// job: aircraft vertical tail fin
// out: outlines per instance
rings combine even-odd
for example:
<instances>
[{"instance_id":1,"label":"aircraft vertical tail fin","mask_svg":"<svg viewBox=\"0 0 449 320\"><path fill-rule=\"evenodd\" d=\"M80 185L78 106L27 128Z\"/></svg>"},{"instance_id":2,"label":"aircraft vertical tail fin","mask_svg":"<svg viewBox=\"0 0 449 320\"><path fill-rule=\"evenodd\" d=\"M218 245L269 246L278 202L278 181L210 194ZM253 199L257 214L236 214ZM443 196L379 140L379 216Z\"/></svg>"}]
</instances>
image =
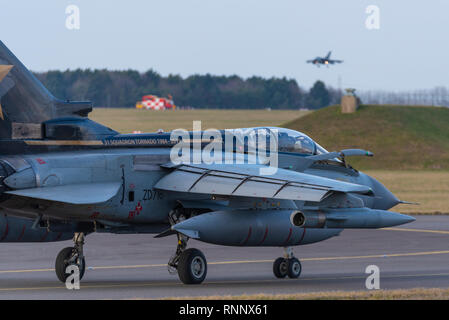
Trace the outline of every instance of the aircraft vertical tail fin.
<instances>
[{"instance_id":1,"label":"aircraft vertical tail fin","mask_svg":"<svg viewBox=\"0 0 449 320\"><path fill-rule=\"evenodd\" d=\"M325 58L325 59L329 59L331 55L332 51L329 51Z\"/></svg>"},{"instance_id":2,"label":"aircraft vertical tail fin","mask_svg":"<svg viewBox=\"0 0 449 320\"><path fill-rule=\"evenodd\" d=\"M63 101L54 97L43 85L15 56L0 40L0 138L11 138L14 123L22 124L38 124L56 118L70 116L86 116L92 109L92 104L89 102L77 102Z\"/></svg>"}]
</instances>

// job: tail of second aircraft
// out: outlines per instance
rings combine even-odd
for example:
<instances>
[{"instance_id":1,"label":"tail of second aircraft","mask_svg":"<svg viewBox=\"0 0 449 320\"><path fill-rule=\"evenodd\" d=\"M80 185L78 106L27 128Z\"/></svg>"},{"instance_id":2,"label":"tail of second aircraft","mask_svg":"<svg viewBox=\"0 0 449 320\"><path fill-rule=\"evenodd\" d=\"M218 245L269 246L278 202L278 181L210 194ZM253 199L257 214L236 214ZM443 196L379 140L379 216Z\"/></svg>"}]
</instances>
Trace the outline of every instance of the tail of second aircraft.
<instances>
[{"instance_id":1,"label":"tail of second aircraft","mask_svg":"<svg viewBox=\"0 0 449 320\"><path fill-rule=\"evenodd\" d=\"M77 102L63 101L54 97L42 84L14 55L0 40L0 139L7 139L12 137L15 125L23 128L29 125L29 130L32 130L33 125L39 125L44 122L52 119L71 116L77 116L86 117L92 109L92 104L89 102Z\"/></svg>"}]
</instances>

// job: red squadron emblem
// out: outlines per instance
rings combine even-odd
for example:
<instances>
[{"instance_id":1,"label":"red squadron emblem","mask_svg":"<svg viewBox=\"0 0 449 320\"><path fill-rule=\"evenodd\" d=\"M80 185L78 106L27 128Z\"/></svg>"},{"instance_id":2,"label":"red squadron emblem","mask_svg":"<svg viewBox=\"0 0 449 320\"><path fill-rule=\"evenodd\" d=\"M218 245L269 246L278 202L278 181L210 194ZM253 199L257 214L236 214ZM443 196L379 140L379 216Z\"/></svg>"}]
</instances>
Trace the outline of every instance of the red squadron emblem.
<instances>
[{"instance_id":1,"label":"red squadron emblem","mask_svg":"<svg viewBox=\"0 0 449 320\"><path fill-rule=\"evenodd\" d=\"M143 209L143 208L140 202L138 202L138 203L134 210L130 211L129 214L128 219L133 219L135 216L140 214L140 213Z\"/></svg>"}]
</instances>

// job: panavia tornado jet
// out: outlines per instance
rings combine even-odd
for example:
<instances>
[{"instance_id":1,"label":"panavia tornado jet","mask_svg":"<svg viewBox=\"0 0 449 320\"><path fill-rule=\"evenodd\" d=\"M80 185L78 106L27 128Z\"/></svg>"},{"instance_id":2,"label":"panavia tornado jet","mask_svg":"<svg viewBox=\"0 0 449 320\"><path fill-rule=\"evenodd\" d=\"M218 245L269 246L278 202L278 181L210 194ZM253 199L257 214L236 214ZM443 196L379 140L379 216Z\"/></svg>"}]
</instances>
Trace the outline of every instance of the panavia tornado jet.
<instances>
[{"instance_id":1,"label":"panavia tornado jet","mask_svg":"<svg viewBox=\"0 0 449 320\"><path fill-rule=\"evenodd\" d=\"M167 133L121 134L89 119L88 115L92 108L91 103L60 100L55 98L0 41L0 242L46 242L73 239L73 247L63 248L56 257L55 268L57 278L64 283L70 275L69 271L77 267L81 278L86 267L83 249L87 237L94 232L124 234L151 233L157 238L173 236L173 254L168 263L169 268L177 272L181 281L187 284L199 284L206 278L207 260L201 251L187 247L189 238L220 245L253 247L272 246L284 248L284 255L273 262L273 273L278 278L301 276L301 263L293 254L292 247L321 241L337 236L344 228L383 228L412 222L414 218L387 210L401 202L377 180L351 167L347 162L348 156L372 156L370 152L357 149L329 152L303 133L287 129L268 127L225 130L177 130Z\"/></svg>"},{"instance_id":2,"label":"panavia tornado jet","mask_svg":"<svg viewBox=\"0 0 449 320\"><path fill-rule=\"evenodd\" d=\"M324 57L316 57L316 58L311 60L307 60L307 63L311 63L319 67L320 65L324 65L328 66L331 64L341 63L344 61L342 60L338 60L330 59L331 53L331 51L329 51L327 55Z\"/></svg>"}]
</instances>

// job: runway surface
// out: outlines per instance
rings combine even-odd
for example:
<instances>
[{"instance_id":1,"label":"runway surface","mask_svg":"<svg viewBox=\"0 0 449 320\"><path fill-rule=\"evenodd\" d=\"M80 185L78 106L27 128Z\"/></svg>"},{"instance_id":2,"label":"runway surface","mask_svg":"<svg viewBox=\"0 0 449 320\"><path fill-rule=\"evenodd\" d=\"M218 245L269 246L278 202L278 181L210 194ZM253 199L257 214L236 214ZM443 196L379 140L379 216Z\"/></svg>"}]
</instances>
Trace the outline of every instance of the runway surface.
<instances>
[{"instance_id":1,"label":"runway surface","mask_svg":"<svg viewBox=\"0 0 449 320\"><path fill-rule=\"evenodd\" d=\"M208 276L203 284L196 286L186 286L179 282L177 275L170 275L167 271L166 264L176 247L176 237L153 239L152 235L120 235L94 234L87 237L85 247L86 260L88 268L79 290L68 290L58 281L54 272L54 260L60 249L72 245L71 241L43 244L0 244L0 299L120 299L252 294L263 293L271 294L312 292L335 290L365 290L366 266L375 264L380 268L380 288L385 289L394 289L424 287L449 287L449 216L417 216L417 221L401 227L377 230L345 230L339 236L317 244L295 247L295 256L301 260L303 269L300 280L276 279L272 273L272 261L283 254L281 248L238 248L209 245L190 240L189 246L202 250L208 260Z\"/></svg>"}]
</instances>

